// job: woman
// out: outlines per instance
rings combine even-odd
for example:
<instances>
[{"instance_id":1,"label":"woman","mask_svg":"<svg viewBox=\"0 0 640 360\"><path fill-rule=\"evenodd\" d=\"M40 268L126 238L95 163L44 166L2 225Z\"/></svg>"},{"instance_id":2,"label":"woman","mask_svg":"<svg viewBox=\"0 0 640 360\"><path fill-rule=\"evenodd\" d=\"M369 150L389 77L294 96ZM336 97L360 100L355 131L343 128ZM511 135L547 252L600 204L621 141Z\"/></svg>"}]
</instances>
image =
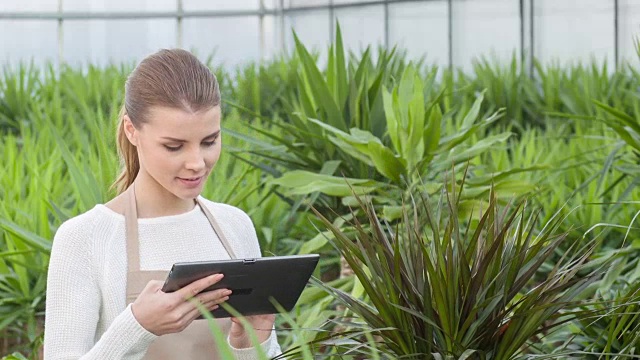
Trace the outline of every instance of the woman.
<instances>
[{"instance_id":1,"label":"woman","mask_svg":"<svg viewBox=\"0 0 640 360\"><path fill-rule=\"evenodd\" d=\"M221 149L220 94L216 77L196 58L185 50L163 50L144 59L128 77L125 88L125 102L119 118L117 141L124 169L114 185L118 187L119 196L63 223L54 237L48 274L44 351L45 359L219 359L214 342L205 320L195 320L200 314L190 297L194 297L208 309L215 309L232 295L228 289L199 293L204 289L221 280L221 274L201 279L173 293L165 293L160 290L168 271L175 262L257 257L261 255L254 227L246 213L234 207L209 201L199 196L207 178L219 158ZM228 335L228 342L238 360L257 357L247 332L237 319L217 319L217 323ZM247 316L267 355L277 355L280 350L273 327L275 315Z\"/></svg>"}]
</instances>

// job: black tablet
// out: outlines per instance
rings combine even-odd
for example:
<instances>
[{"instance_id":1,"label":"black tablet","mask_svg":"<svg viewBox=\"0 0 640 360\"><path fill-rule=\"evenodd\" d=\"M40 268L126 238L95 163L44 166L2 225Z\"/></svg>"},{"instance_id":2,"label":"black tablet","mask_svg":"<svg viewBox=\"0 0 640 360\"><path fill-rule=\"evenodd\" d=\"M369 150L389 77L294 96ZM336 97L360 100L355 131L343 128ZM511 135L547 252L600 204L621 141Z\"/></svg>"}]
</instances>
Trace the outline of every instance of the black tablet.
<instances>
[{"instance_id":1,"label":"black tablet","mask_svg":"<svg viewBox=\"0 0 640 360\"><path fill-rule=\"evenodd\" d=\"M232 294L226 303L244 316L262 314L273 314L278 313L270 298L274 300L288 312L293 308L307 283L319 260L319 255L315 254L299 255L213 261L174 263L162 289L163 292L173 292L197 280L213 274L222 273L225 277L219 282L203 291L209 291L221 288L226 288L232 290ZM211 312L213 317L218 318L230 317L231 316L222 306Z\"/></svg>"}]
</instances>

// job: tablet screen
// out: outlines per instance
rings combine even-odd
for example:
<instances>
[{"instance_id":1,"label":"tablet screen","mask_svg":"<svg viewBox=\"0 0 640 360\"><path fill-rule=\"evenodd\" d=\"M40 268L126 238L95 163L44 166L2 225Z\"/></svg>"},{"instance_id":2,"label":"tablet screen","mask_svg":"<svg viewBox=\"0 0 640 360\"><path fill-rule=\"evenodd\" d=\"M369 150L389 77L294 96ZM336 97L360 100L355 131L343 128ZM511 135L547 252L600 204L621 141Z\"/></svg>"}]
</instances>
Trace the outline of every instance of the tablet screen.
<instances>
[{"instance_id":1,"label":"tablet screen","mask_svg":"<svg viewBox=\"0 0 640 360\"><path fill-rule=\"evenodd\" d=\"M243 315L274 314L278 312L273 300L287 311L292 310L315 268L319 260L319 255L315 254L303 255L280 256L248 259L239 259L212 261L175 263L162 288L162 292L173 292L199 279L218 273L224 274L224 279L204 291L226 288L233 291L226 303ZM222 318L232 316L224 309L220 307L210 313L216 318Z\"/></svg>"}]
</instances>

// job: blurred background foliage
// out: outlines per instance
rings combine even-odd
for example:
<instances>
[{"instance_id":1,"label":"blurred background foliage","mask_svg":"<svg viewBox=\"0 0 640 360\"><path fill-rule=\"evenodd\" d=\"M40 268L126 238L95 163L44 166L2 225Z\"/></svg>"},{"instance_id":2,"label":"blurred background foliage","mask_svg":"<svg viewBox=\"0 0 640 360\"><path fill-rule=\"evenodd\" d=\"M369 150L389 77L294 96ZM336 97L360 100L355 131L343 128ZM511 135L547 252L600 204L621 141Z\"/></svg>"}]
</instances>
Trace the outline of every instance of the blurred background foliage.
<instances>
[{"instance_id":1,"label":"blurred background foliage","mask_svg":"<svg viewBox=\"0 0 640 360\"><path fill-rule=\"evenodd\" d=\"M323 254L314 285L306 289L293 313L278 318L280 342L290 358L359 358L509 359L533 357L620 358L637 357L640 332L637 307L640 268L638 226L640 131L640 74L635 63L613 68L588 63L569 66L536 63L532 77L515 58L507 65L481 57L470 72L431 66L422 61L411 61L402 50L368 48L358 54L345 52L339 26L325 65L296 38L295 52L258 63L250 63L234 68L213 68L222 86L224 152L202 195L244 209L253 220L265 256L316 252ZM41 345L48 257L54 232L63 221L113 197L109 187L119 170L114 138L117 113L122 102L124 82L133 65L39 68L24 64L15 69L4 68L0 80L0 226L0 329L3 355L16 352L35 359Z\"/></svg>"}]
</instances>

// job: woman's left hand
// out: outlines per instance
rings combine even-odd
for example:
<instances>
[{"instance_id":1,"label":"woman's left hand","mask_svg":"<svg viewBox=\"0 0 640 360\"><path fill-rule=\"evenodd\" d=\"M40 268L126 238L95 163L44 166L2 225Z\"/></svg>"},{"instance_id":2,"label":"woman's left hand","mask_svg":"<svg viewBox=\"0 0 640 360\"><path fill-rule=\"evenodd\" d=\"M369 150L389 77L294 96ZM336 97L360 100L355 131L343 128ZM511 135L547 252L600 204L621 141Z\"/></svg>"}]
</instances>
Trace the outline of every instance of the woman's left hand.
<instances>
[{"instance_id":1,"label":"woman's left hand","mask_svg":"<svg viewBox=\"0 0 640 360\"><path fill-rule=\"evenodd\" d=\"M262 343L268 339L271 333L275 320L275 315L271 314L266 315L257 315L247 316L244 318L252 327L258 339L259 343ZM239 349L252 347L252 345L249 333L238 318L231 318L232 324L229 335L229 342L232 347Z\"/></svg>"}]
</instances>

